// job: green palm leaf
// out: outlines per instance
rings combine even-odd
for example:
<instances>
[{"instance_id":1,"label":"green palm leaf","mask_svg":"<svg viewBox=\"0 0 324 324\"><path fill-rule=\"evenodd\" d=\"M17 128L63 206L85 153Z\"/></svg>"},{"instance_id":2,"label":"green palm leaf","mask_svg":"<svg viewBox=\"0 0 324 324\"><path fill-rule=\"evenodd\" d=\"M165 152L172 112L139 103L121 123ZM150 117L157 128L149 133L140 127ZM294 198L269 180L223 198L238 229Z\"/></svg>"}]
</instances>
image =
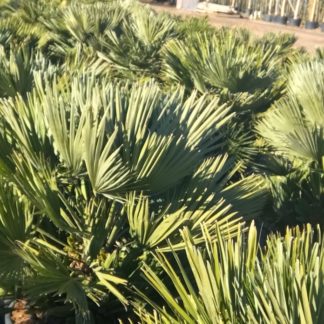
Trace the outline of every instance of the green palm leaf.
<instances>
[{"instance_id":1,"label":"green palm leaf","mask_svg":"<svg viewBox=\"0 0 324 324\"><path fill-rule=\"evenodd\" d=\"M252 224L247 237L245 233L239 232L236 241L226 240L219 234L217 241L212 241L207 231L205 236L206 250L200 249L193 242L190 232L186 230L182 231L185 244L186 257L188 266L182 261L177 253L173 252L173 261L164 253L159 253L154 256L170 280L168 287L156 274L150 266L145 265L142 270L146 279L154 288L162 298L161 304L154 303L142 293L138 293L153 308L152 312L137 304L138 313L141 323L242 323L291 323L297 321L303 323L320 323L323 310L323 305L321 301L323 297L323 246L320 232L316 232L309 226L302 231L299 229L287 230L285 238L272 234L269 238L265 249L258 251L257 244L257 233L255 228ZM314 238L319 234L318 241Z\"/></svg>"}]
</instances>

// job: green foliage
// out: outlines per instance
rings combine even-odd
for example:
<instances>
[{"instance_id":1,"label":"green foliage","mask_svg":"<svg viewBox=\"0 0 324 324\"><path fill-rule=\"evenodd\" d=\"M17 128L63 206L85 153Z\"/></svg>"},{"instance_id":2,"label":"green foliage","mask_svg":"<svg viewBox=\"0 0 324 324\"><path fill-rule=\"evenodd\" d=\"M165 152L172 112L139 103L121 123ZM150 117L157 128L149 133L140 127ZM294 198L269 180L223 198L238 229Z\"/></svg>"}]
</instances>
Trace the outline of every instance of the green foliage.
<instances>
[{"instance_id":1,"label":"green foliage","mask_svg":"<svg viewBox=\"0 0 324 324\"><path fill-rule=\"evenodd\" d=\"M144 8L140 8L128 16L118 30L106 33L102 48L98 54L100 59L98 63L100 68L108 69L110 73L116 76L130 78L141 75L150 77L158 75L161 68L161 50L164 44L175 36L175 21L171 18L154 14L151 12L148 13Z\"/></svg>"},{"instance_id":2,"label":"green foliage","mask_svg":"<svg viewBox=\"0 0 324 324\"><path fill-rule=\"evenodd\" d=\"M236 167L225 155L208 156L222 147L222 129L233 117L233 113L216 98L210 101L207 96L198 96L194 93L186 99L181 88L171 94L163 93L153 82L129 86L120 86L87 74L61 80L39 73L34 73L35 89L24 98L20 96L1 100L0 113L3 127L0 144L3 149L0 154L1 175L6 186L12 187L21 204L17 212L7 217L19 217L28 206L30 215L19 232L16 224L9 242L0 243L0 253L9 254L15 261L5 258L0 261L1 275L8 293L14 293L17 288L15 282L19 283L18 295L31 299L42 307L42 297L50 298L53 307L65 301L71 304L77 315L85 319L90 318L90 311L100 306L122 315L122 305L127 305L135 292L126 288L140 283L139 271L143 261L152 260L149 251L168 251L170 241L176 251L185 248L178 230L185 226L190 228L194 240L197 244L203 242L202 223L209 229L211 237L216 235L214 224L218 223L221 231L228 237L233 236L242 221L236 214L240 211L256 215L262 210L265 191L255 186L257 179L251 177L230 183Z\"/></svg>"},{"instance_id":3,"label":"green foliage","mask_svg":"<svg viewBox=\"0 0 324 324\"><path fill-rule=\"evenodd\" d=\"M49 74L53 73L56 67L50 65L48 61L39 53L35 52L31 49L26 47L21 47L17 48L11 47L8 51L0 45L0 97L14 97L18 94L24 97L32 90L34 83L34 72L47 70Z\"/></svg>"},{"instance_id":4,"label":"green foliage","mask_svg":"<svg viewBox=\"0 0 324 324\"><path fill-rule=\"evenodd\" d=\"M292 70L288 82L287 95L275 103L271 109L265 113L258 126L258 132L263 138L269 150L279 157L276 163L279 167L279 172L268 173L279 213L284 223L307 222L324 224L322 215L323 203L323 126L323 112L324 66L321 61L315 60L310 62L299 64ZM269 170L268 161L264 167Z\"/></svg>"},{"instance_id":5,"label":"green foliage","mask_svg":"<svg viewBox=\"0 0 324 324\"><path fill-rule=\"evenodd\" d=\"M35 318L41 313L44 321L51 322L53 314L77 323L135 322L160 323L260 322L271 323L319 322L322 315L319 300L322 293L322 244L313 240L311 230L288 230L285 240L278 235L269 237L266 252L257 248L256 228L251 227L249 237L244 234L246 221L254 219L274 224L309 221L322 224L322 142L323 74L322 53L319 49L314 56L292 48L295 38L289 35L254 37L245 30L215 29L203 18L182 19L165 14L157 14L136 1L56 0L0 1L0 292L3 297L12 300L23 299Z\"/></svg>"},{"instance_id":6,"label":"green foliage","mask_svg":"<svg viewBox=\"0 0 324 324\"><path fill-rule=\"evenodd\" d=\"M173 261L165 253L159 253L154 256L170 280L167 286L149 265L145 265L142 270L148 282L164 300L159 304L155 303L150 299L141 294L148 305L145 309L140 303L136 304L141 323L278 323L321 323L324 315L323 298L324 251L321 233L319 229L315 230L308 225L302 230L298 228L287 230L284 237L273 234L268 237L267 243L264 249L258 246L256 227L251 225L248 234L238 231L236 240L225 240L220 233L216 242L205 232L205 247L201 248L194 244L190 232L186 228L181 232L185 243L186 262L182 261L177 253L173 252Z\"/></svg>"},{"instance_id":7,"label":"green foliage","mask_svg":"<svg viewBox=\"0 0 324 324\"><path fill-rule=\"evenodd\" d=\"M208 33L197 33L185 39L171 41L165 47L165 64L163 68L163 77L167 80L171 80L184 85L188 88L196 88L201 92L211 91L218 94L223 100L232 102L238 111L249 109L258 110L263 109L277 96L280 89L279 85L274 85L278 79L277 65L283 60L282 46L287 50L287 45L275 46L276 42L270 42L266 38L258 40L253 39L251 35L245 30L232 30L223 28L212 34ZM283 44L284 40L278 38L279 44Z\"/></svg>"}]
</instances>

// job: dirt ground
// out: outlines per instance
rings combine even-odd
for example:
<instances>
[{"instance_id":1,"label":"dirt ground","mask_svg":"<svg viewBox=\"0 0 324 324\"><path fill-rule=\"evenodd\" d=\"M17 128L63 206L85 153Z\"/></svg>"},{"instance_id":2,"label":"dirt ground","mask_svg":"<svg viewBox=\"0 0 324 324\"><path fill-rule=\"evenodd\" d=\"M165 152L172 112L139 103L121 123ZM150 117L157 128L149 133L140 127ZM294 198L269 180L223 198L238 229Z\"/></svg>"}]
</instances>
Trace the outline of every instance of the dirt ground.
<instances>
[{"instance_id":1,"label":"dirt ground","mask_svg":"<svg viewBox=\"0 0 324 324\"><path fill-rule=\"evenodd\" d=\"M215 26L243 27L258 35L262 35L269 32L288 33L292 33L296 35L297 39L295 46L300 47L304 47L311 52L320 47L324 47L324 33L319 30L305 30L305 29L296 27L279 25L258 20L250 20L247 18L241 18L237 15L229 15L214 13L205 13L192 10L177 9L173 6L150 3L149 5L157 12L168 12L172 14L178 15L202 17L207 16L211 24Z\"/></svg>"}]
</instances>

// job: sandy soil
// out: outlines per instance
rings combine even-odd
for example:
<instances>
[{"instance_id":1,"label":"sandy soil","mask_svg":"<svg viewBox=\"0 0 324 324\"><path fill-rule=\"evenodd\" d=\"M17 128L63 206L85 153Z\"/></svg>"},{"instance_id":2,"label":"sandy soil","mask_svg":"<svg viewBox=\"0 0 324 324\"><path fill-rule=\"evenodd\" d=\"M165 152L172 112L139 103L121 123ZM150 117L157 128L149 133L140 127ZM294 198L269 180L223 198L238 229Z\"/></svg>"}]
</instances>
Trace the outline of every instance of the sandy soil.
<instances>
[{"instance_id":1,"label":"sandy soil","mask_svg":"<svg viewBox=\"0 0 324 324\"><path fill-rule=\"evenodd\" d=\"M161 12L168 12L172 14L178 15L203 17L207 16L211 24L215 26L243 27L258 35L262 35L268 32L288 33L292 33L296 35L297 39L295 46L300 47L305 47L307 50L312 51L319 47L324 47L324 33L319 30L306 30L302 28L280 25L257 20L252 21L247 18L241 18L237 15L228 15L213 13L204 13L192 10L176 9L174 6L155 4L150 3L149 5L156 11Z\"/></svg>"}]
</instances>

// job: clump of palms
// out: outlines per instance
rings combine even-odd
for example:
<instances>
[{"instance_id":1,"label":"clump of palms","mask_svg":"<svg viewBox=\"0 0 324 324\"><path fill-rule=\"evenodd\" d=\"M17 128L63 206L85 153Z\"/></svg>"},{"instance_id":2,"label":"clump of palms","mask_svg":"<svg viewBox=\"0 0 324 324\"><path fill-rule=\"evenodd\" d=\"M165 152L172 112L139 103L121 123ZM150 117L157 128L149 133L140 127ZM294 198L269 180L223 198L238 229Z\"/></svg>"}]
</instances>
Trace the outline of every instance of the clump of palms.
<instances>
[{"instance_id":1,"label":"clump of palms","mask_svg":"<svg viewBox=\"0 0 324 324\"><path fill-rule=\"evenodd\" d=\"M277 162L261 171L260 153L273 157L272 148L280 144L269 127L273 109L291 100L288 106L300 100L301 111L309 104L317 107L316 119L321 120L321 97L313 91L322 86L321 79L308 80L309 92L315 95L305 103L299 93L294 97L289 83L286 99L281 99L266 114L258 129L265 128L262 139L257 140L253 124L274 100L282 97L286 90L287 71L293 71L295 62L315 60L290 48L295 38L288 36L254 38L244 30L214 29L201 20L183 20L167 15L159 15L133 1L50 1L8 1L0 14L0 285L2 296L23 306L25 311L48 322L55 313L78 323L99 323L121 319L129 321L210 322L210 317L218 320L291 321L296 319L289 310L276 307L285 304L284 296L299 307L294 314L308 321L321 311L317 303L309 304L307 298L316 300L323 284L317 280L317 291L304 293L304 283L289 284L296 277L282 275L282 263L276 268L275 260L284 254L262 253L257 257L255 228L251 227L249 243L243 233L247 220L264 218L271 200L269 187L273 192L276 208L272 218L284 211L281 197L290 195L281 184L275 184L275 165L290 171L294 194L303 192L303 207L315 206L309 193L320 181L321 158L305 162L298 152L299 146L290 144L291 135L282 136ZM216 299L198 295L198 277L207 269L217 280ZM290 231L287 240L311 245L314 260L321 260L322 248L309 238L311 231L309 227L304 234ZM307 272L321 273L318 267L307 267L313 262L305 248L305 258L300 251L301 269L284 257L292 269L305 271L307 284L312 284ZM287 289L279 303L270 292L278 285ZM302 111L303 127L316 133L320 124L312 125ZM283 241L279 236L271 236L268 249L277 249ZM309 191L294 190L314 178ZM157 294L156 277L160 286L170 289ZM173 278L176 272L184 278L181 284ZM262 278L266 278L266 294L262 292ZM199 311L185 312L186 304ZM210 272L210 264L220 271ZM252 286L260 287L257 292L251 292ZM196 261L202 266L196 274ZM239 294L243 291L249 294L243 297ZM316 61L322 56L318 50Z\"/></svg>"},{"instance_id":2,"label":"clump of palms","mask_svg":"<svg viewBox=\"0 0 324 324\"><path fill-rule=\"evenodd\" d=\"M186 89L196 89L201 93L209 93L213 96L218 96L222 102L230 103L237 114L233 124L229 125L227 132L228 139L225 149L240 161L244 161L244 168L249 168L252 161L256 159L257 151L254 146L255 138L255 133L253 132L254 122L257 114L265 110L277 99L281 96L284 90L285 78L278 67L286 64L287 55L294 41L293 37L285 35L279 36L274 36L272 40L267 36L256 40L247 30L235 30L223 28L216 31L190 34L186 37L172 40L165 45L163 49L164 53L162 71L162 79L167 83L179 83L184 85Z\"/></svg>"}]
</instances>

